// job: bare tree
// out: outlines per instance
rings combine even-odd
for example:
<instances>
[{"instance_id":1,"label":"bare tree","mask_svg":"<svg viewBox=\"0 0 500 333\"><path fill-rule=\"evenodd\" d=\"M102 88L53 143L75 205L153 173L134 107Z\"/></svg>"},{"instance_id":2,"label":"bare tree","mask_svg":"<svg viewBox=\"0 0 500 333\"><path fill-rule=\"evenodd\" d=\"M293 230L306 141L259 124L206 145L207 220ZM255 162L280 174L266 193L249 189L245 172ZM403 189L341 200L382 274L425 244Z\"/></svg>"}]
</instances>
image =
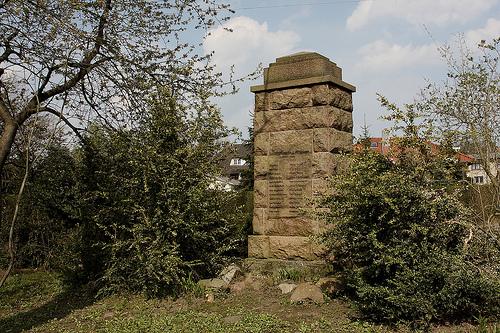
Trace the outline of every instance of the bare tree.
<instances>
[{"instance_id":1,"label":"bare tree","mask_svg":"<svg viewBox=\"0 0 500 333\"><path fill-rule=\"evenodd\" d=\"M457 39L457 44L441 48L441 52L448 65L448 79L442 84L431 84L423 91L422 100L419 106L425 111L427 117L436 120L440 130L447 135L453 135L456 141L468 144L468 152L474 155L478 160L487 176L490 183L488 189L490 199L482 204L482 213L479 217L489 228L494 217L500 210L500 172L498 172L498 166L500 162L500 153L499 149L500 141L500 77L499 73L500 47L500 37L491 42L481 41L478 46L479 52L470 50L463 38ZM480 191L479 196L484 192Z\"/></svg>"},{"instance_id":2,"label":"bare tree","mask_svg":"<svg viewBox=\"0 0 500 333\"><path fill-rule=\"evenodd\" d=\"M210 55L199 54L199 45L185 41L199 39L208 28L227 19L226 14L230 12L229 7L214 0L137 0L132 1L98 0L79 0L73 1L51 0L30 0L18 1L0 0L0 157L0 173L4 167L19 129L32 116L38 113L52 114L62 120L78 135L89 120L99 120L111 126L130 126L143 110L146 92L156 86L166 87L179 103L195 107L207 102L210 96L218 93L213 90L222 84L220 74L215 74L209 62Z\"/></svg>"}]
</instances>

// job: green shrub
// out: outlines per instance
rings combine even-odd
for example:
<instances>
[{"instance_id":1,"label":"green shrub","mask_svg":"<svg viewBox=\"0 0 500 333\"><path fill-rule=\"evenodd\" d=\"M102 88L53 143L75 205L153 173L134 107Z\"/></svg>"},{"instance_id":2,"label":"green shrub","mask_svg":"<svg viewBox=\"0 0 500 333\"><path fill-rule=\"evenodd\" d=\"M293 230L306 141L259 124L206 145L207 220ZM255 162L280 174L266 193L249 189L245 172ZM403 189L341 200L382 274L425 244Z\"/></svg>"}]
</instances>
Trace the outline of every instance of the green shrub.
<instances>
[{"instance_id":1,"label":"green shrub","mask_svg":"<svg viewBox=\"0 0 500 333\"><path fill-rule=\"evenodd\" d=\"M480 315L485 316L500 314L500 281L498 273L482 266L470 256L467 241L469 229L466 223L468 216L459 199L459 188L453 161L448 155L431 153L425 142L413 140L399 142L399 155L390 159L367 148L359 150L350 157L350 168L332 181L333 194L325 198L324 204L330 211L323 216L332 225L321 237L328 250L333 264L340 270L347 284L347 289L362 313L372 320L390 322L409 321L419 326L426 325L433 320L465 319Z\"/></svg>"},{"instance_id":2,"label":"green shrub","mask_svg":"<svg viewBox=\"0 0 500 333\"><path fill-rule=\"evenodd\" d=\"M140 291L152 297L181 292L187 279L204 277L215 273L230 255L238 255L242 238L242 210L234 193L227 193L212 186L213 178L217 173L217 154L222 148L221 137L226 135L217 111L209 108L192 114L167 97L157 96L153 100L148 114L144 115L139 128L120 131L109 131L99 127L93 128L81 153L82 219L82 256L84 271L88 278L100 281L105 292Z\"/></svg>"}]
</instances>

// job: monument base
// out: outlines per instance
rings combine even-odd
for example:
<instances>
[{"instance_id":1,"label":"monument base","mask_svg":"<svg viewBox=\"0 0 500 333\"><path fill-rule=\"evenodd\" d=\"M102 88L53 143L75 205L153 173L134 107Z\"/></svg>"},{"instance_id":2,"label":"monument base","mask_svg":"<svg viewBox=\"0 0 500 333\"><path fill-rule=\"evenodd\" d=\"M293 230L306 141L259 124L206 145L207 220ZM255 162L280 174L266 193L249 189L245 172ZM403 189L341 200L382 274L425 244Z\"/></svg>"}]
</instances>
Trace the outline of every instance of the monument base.
<instances>
[{"instance_id":1,"label":"monument base","mask_svg":"<svg viewBox=\"0 0 500 333\"><path fill-rule=\"evenodd\" d=\"M257 235L251 235L248 239L248 257L257 259L262 258L289 260L307 260L312 261L317 260L321 260L324 250L320 245L315 243L310 237L292 236L279 236Z\"/></svg>"},{"instance_id":2,"label":"monument base","mask_svg":"<svg viewBox=\"0 0 500 333\"><path fill-rule=\"evenodd\" d=\"M264 259L248 258L243 261L244 269L254 273L264 275L275 275L282 271L288 271L292 270L300 273L300 276L305 277L318 277L327 276L332 273L331 265L328 265L325 261L319 260L311 261L307 260L292 260L270 259Z\"/></svg>"}]
</instances>

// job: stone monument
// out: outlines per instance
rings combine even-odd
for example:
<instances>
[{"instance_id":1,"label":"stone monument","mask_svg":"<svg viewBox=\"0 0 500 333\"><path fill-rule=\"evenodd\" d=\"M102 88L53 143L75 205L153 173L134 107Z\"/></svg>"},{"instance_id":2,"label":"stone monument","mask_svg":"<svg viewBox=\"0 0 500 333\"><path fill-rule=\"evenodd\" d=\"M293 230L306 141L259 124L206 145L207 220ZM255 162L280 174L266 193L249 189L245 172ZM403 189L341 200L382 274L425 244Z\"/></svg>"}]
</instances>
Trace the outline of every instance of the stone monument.
<instances>
[{"instance_id":1,"label":"stone monument","mask_svg":"<svg viewBox=\"0 0 500 333\"><path fill-rule=\"evenodd\" d=\"M321 248L312 241L310 236L318 232L321 228L320 222L312 218L307 212L312 206L314 197L326 190L327 178L338 171L342 164L341 152L350 150L352 146L352 94L355 90L354 86L342 81L342 70L327 58L317 53L303 52L279 58L264 70L264 85L252 86L251 91L255 93L254 134L254 202L253 233L248 240L248 258L264 259L317 260L321 254Z\"/></svg>"}]
</instances>

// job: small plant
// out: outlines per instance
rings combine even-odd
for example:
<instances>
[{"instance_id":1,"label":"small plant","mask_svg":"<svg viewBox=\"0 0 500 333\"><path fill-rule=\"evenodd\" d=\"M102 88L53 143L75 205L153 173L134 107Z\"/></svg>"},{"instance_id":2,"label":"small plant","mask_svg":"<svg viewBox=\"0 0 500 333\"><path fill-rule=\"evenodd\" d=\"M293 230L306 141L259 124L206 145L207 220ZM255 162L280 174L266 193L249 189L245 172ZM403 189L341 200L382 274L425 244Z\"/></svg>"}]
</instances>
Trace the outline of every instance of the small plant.
<instances>
[{"instance_id":1,"label":"small plant","mask_svg":"<svg viewBox=\"0 0 500 333\"><path fill-rule=\"evenodd\" d=\"M475 318L477 322L478 325L476 333L500 333L500 327L497 326L497 324L492 324L490 325L487 318L480 316Z\"/></svg>"},{"instance_id":2,"label":"small plant","mask_svg":"<svg viewBox=\"0 0 500 333\"><path fill-rule=\"evenodd\" d=\"M274 275L274 279L277 281L282 281L289 280L297 282L302 281L303 281L305 277L303 272L300 270L293 268L280 268L280 269L276 271Z\"/></svg>"}]
</instances>

